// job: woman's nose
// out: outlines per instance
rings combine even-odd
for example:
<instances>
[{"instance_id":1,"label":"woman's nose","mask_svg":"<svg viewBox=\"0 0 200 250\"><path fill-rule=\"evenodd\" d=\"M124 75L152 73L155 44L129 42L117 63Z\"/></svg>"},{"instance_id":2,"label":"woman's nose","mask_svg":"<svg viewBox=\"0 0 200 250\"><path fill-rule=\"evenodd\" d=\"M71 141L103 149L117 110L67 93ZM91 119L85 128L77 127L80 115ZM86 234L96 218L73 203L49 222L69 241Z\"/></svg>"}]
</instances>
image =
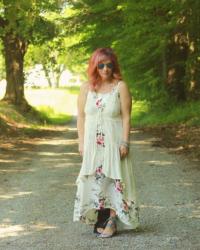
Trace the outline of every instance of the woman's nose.
<instances>
[{"instance_id":1,"label":"woman's nose","mask_svg":"<svg viewBox=\"0 0 200 250\"><path fill-rule=\"evenodd\" d=\"M110 70L109 69L107 65L104 65L104 66L103 70L106 71Z\"/></svg>"}]
</instances>

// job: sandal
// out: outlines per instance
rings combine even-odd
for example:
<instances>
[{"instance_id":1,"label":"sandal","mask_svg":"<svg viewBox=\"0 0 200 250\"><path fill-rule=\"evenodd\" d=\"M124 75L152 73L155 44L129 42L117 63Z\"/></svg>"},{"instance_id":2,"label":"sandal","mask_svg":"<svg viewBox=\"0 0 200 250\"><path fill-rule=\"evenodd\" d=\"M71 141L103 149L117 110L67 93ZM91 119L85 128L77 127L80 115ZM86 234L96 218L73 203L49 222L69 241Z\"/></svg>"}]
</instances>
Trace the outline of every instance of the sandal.
<instances>
[{"instance_id":1,"label":"sandal","mask_svg":"<svg viewBox=\"0 0 200 250\"><path fill-rule=\"evenodd\" d=\"M115 217L111 216L113 217L109 217L106 222L107 223L106 226L103 232L98 235L96 236L99 238L109 238L115 235L117 231L116 220L116 215ZM107 228L112 228L112 232L110 233L104 233L104 232L106 229Z\"/></svg>"},{"instance_id":2,"label":"sandal","mask_svg":"<svg viewBox=\"0 0 200 250\"><path fill-rule=\"evenodd\" d=\"M99 228L96 228L96 233L95 231L96 235L100 235L104 230L105 229L101 227L97 227Z\"/></svg>"},{"instance_id":3,"label":"sandal","mask_svg":"<svg viewBox=\"0 0 200 250\"><path fill-rule=\"evenodd\" d=\"M93 231L96 235L101 234L106 226L106 223L110 215L110 209L108 208L106 208L104 209L96 211L98 212L97 222L95 223Z\"/></svg>"}]
</instances>

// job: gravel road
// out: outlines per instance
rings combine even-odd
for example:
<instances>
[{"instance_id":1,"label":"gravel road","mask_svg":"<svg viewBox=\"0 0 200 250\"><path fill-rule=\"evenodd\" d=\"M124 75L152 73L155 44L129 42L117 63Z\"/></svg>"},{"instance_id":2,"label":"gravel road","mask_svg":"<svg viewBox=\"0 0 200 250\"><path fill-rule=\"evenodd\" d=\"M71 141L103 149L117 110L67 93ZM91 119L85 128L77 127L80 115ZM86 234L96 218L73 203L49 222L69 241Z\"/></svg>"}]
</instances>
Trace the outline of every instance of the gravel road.
<instances>
[{"instance_id":1,"label":"gravel road","mask_svg":"<svg viewBox=\"0 0 200 250\"><path fill-rule=\"evenodd\" d=\"M178 249L183 250L200 250L200 172L198 166L181 156L169 154L167 149L152 147L152 141L156 140L151 136L138 131L132 132L132 144L134 148L134 159L137 191L140 207L140 228L136 231L122 232L110 239L97 239L92 232L93 227L77 222L72 222L74 199L76 190L75 181L79 171L81 159L77 153L77 131L72 125L64 128L59 128L48 137L26 140L20 139L17 144L8 143L0 145L0 250L50 250L107 249L162 250Z\"/></svg>"}]
</instances>

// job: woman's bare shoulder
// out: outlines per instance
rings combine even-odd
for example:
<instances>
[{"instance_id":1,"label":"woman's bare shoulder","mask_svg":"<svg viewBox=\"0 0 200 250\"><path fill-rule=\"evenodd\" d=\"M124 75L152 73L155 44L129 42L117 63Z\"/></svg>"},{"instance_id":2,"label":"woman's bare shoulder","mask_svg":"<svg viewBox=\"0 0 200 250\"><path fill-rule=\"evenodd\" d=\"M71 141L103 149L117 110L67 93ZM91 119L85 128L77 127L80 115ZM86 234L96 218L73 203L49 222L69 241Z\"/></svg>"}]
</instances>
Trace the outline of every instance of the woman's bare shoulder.
<instances>
[{"instance_id":1,"label":"woman's bare shoulder","mask_svg":"<svg viewBox=\"0 0 200 250\"><path fill-rule=\"evenodd\" d=\"M129 88L127 84L124 80L120 80L119 85L119 92L123 92L126 91L127 92L128 91L129 93Z\"/></svg>"},{"instance_id":2,"label":"woman's bare shoulder","mask_svg":"<svg viewBox=\"0 0 200 250\"><path fill-rule=\"evenodd\" d=\"M82 93L87 94L87 93L89 90L89 83L87 82L85 82L81 84L80 89L80 93Z\"/></svg>"}]
</instances>

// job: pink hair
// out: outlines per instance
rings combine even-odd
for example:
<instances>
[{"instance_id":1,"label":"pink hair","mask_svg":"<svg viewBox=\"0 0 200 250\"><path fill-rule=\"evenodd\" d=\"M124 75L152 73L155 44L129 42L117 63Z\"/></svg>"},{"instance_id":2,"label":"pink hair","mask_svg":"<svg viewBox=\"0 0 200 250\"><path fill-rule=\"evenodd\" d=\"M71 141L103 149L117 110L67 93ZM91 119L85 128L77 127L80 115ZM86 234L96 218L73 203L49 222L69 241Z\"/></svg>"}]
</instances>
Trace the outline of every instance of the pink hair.
<instances>
[{"instance_id":1,"label":"pink hair","mask_svg":"<svg viewBox=\"0 0 200 250\"><path fill-rule=\"evenodd\" d=\"M92 90L96 89L97 86L101 84L101 79L98 73L97 66L100 63L104 60L111 60L111 63L112 61L114 67L113 68L112 76L114 79L121 80L122 78L118 62L117 57L111 48L97 48L93 53L89 61L88 70L87 70L89 81L90 86Z\"/></svg>"}]
</instances>

